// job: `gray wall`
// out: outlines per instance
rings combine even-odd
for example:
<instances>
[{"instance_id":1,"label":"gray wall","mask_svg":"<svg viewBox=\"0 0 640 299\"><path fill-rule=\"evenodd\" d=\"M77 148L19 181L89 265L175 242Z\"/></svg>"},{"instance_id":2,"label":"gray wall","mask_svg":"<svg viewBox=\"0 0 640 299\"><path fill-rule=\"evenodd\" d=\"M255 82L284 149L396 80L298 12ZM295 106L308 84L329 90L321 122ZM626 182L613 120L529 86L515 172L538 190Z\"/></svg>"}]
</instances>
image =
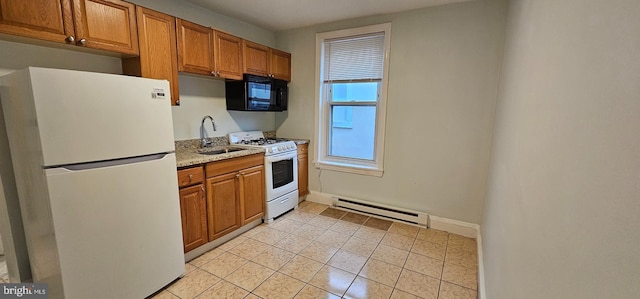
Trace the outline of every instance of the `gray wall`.
<instances>
[{"instance_id":1,"label":"gray wall","mask_svg":"<svg viewBox=\"0 0 640 299\"><path fill-rule=\"evenodd\" d=\"M520 0L511 2L494 137L489 183L482 224L482 230L487 298L638 298L640 291L640 168L640 3L636 0L588 1Z\"/></svg>"},{"instance_id":2,"label":"gray wall","mask_svg":"<svg viewBox=\"0 0 640 299\"><path fill-rule=\"evenodd\" d=\"M480 223L489 160L493 120L506 19L506 1L481 0L346 21L275 33L277 46L292 53L292 81L290 85L289 113L276 114L277 134L281 136L311 139L311 151L315 151L317 143L314 136L315 74L315 33L388 22L392 22L384 176L380 178L310 168L310 190L342 195L412 209L431 212L435 215L475 223Z\"/></svg>"}]
</instances>

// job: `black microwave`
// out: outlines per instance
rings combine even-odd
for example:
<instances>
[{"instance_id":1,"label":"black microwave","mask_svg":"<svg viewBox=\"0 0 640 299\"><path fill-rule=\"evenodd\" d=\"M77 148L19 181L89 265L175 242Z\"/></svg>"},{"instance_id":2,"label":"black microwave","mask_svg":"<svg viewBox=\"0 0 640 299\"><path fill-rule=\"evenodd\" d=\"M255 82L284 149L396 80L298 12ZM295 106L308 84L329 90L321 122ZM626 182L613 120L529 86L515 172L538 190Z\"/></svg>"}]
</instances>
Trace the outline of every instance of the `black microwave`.
<instances>
[{"instance_id":1,"label":"black microwave","mask_svg":"<svg viewBox=\"0 0 640 299\"><path fill-rule=\"evenodd\" d=\"M287 111L288 93L287 81L266 77L245 74L242 80L230 80L225 82L225 89L227 110L244 111Z\"/></svg>"}]
</instances>

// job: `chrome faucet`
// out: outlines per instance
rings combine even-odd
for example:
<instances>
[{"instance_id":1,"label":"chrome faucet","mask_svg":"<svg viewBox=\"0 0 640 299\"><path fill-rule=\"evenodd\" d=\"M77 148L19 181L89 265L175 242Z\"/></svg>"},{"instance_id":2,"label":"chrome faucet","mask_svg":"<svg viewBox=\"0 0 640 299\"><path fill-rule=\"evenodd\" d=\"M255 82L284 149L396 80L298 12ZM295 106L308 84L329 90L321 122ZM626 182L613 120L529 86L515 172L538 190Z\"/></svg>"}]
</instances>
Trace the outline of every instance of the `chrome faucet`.
<instances>
[{"instance_id":1,"label":"chrome faucet","mask_svg":"<svg viewBox=\"0 0 640 299\"><path fill-rule=\"evenodd\" d=\"M211 147L212 145L212 141L207 139L206 136L206 131L204 127L204 126L206 119L210 119L212 124L213 130L214 131L216 131L216 126L214 120L210 115L205 115L202 120L200 129L201 143L201 147Z\"/></svg>"}]
</instances>

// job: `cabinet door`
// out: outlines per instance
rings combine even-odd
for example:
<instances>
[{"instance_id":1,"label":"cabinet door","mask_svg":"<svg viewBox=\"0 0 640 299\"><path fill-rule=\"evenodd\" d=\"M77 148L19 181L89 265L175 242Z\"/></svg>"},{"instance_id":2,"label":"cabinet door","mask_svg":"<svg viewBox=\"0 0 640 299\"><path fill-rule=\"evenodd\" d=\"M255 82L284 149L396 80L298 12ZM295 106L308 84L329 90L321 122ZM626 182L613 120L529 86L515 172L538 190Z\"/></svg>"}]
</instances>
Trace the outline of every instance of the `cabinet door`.
<instances>
[{"instance_id":1,"label":"cabinet door","mask_svg":"<svg viewBox=\"0 0 640 299\"><path fill-rule=\"evenodd\" d=\"M271 49L270 60L271 58L270 65L270 74L275 78L287 81L291 81L291 54L289 53L274 49Z\"/></svg>"},{"instance_id":2,"label":"cabinet door","mask_svg":"<svg viewBox=\"0 0 640 299\"><path fill-rule=\"evenodd\" d=\"M269 48L260 44L254 43L243 39L243 57L244 73L262 76L269 76Z\"/></svg>"},{"instance_id":3,"label":"cabinet door","mask_svg":"<svg viewBox=\"0 0 640 299\"><path fill-rule=\"evenodd\" d=\"M176 54L176 41L175 18L171 16L138 6L137 8L138 34L140 45L139 67L141 76L147 78L168 80L170 84L172 104L175 104L179 99L179 89L177 65ZM126 67L122 67L127 72L129 72Z\"/></svg>"},{"instance_id":4,"label":"cabinet door","mask_svg":"<svg viewBox=\"0 0 640 299\"><path fill-rule=\"evenodd\" d=\"M139 51L138 46L138 40L136 26L135 5L119 0L73 0L73 13L77 44L92 48L134 55L138 55Z\"/></svg>"},{"instance_id":5,"label":"cabinet door","mask_svg":"<svg viewBox=\"0 0 640 299\"><path fill-rule=\"evenodd\" d=\"M305 195L309 194L308 183L308 155L306 154L298 155L298 156L298 182L299 196L301 197Z\"/></svg>"},{"instance_id":6,"label":"cabinet door","mask_svg":"<svg viewBox=\"0 0 640 299\"><path fill-rule=\"evenodd\" d=\"M210 28L183 20L177 18L178 63L179 71L207 75L215 75L214 70L214 31Z\"/></svg>"},{"instance_id":7,"label":"cabinet door","mask_svg":"<svg viewBox=\"0 0 640 299\"><path fill-rule=\"evenodd\" d=\"M179 190L182 227L184 251L185 253L194 249L206 243L208 239L207 229L206 202L204 195L204 186L201 184Z\"/></svg>"},{"instance_id":8,"label":"cabinet door","mask_svg":"<svg viewBox=\"0 0 640 299\"><path fill-rule=\"evenodd\" d=\"M241 226L240 211L240 204L238 188L238 180L239 174L235 172L229 174L221 175L210 178L206 180L207 188L207 203L208 227L209 241L212 241L220 237L237 229Z\"/></svg>"},{"instance_id":9,"label":"cabinet door","mask_svg":"<svg viewBox=\"0 0 640 299\"><path fill-rule=\"evenodd\" d=\"M71 0L8 0L0 0L0 32L16 35L58 42L64 42L67 37L74 37L74 31L72 17Z\"/></svg>"},{"instance_id":10,"label":"cabinet door","mask_svg":"<svg viewBox=\"0 0 640 299\"><path fill-rule=\"evenodd\" d=\"M240 173L240 190L242 218L242 224L244 225L260 218L264 215L265 199L265 182L264 166L260 165L243 170Z\"/></svg>"},{"instance_id":11,"label":"cabinet door","mask_svg":"<svg viewBox=\"0 0 640 299\"><path fill-rule=\"evenodd\" d=\"M215 64L216 76L228 79L234 79L241 80L243 74L242 39L232 35L217 31L215 31L214 39L215 51Z\"/></svg>"}]
</instances>

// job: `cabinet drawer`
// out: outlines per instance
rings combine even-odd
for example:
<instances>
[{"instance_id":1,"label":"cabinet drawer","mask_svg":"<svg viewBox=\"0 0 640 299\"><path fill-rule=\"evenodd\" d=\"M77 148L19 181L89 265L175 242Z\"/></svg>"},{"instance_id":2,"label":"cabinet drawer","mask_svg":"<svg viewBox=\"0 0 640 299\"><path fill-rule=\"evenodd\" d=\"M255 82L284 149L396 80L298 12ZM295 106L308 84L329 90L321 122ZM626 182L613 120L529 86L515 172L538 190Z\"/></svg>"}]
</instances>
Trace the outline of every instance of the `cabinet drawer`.
<instances>
[{"instance_id":1,"label":"cabinet drawer","mask_svg":"<svg viewBox=\"0 0 640 299\"><path fill-rule=\"evenodd\" d=\"M264 154L261 153L252 155L229 159L224 160L210 163L206 164L206 174L207 178L223 174L234 172L254 166L263 165L264 163Z\"/></svg>"},{"instance_id":2,"label":"cabinet drawer","mask_svg":"<svg viewBox=\"0 0 640 299\"><path fill-rule=\"evenodd\" d=\"M180 188L200 183L204 181L204 173L202 167L194 167L190 168L178 170L178 184Z\"/></svg>"}]
</instances>

